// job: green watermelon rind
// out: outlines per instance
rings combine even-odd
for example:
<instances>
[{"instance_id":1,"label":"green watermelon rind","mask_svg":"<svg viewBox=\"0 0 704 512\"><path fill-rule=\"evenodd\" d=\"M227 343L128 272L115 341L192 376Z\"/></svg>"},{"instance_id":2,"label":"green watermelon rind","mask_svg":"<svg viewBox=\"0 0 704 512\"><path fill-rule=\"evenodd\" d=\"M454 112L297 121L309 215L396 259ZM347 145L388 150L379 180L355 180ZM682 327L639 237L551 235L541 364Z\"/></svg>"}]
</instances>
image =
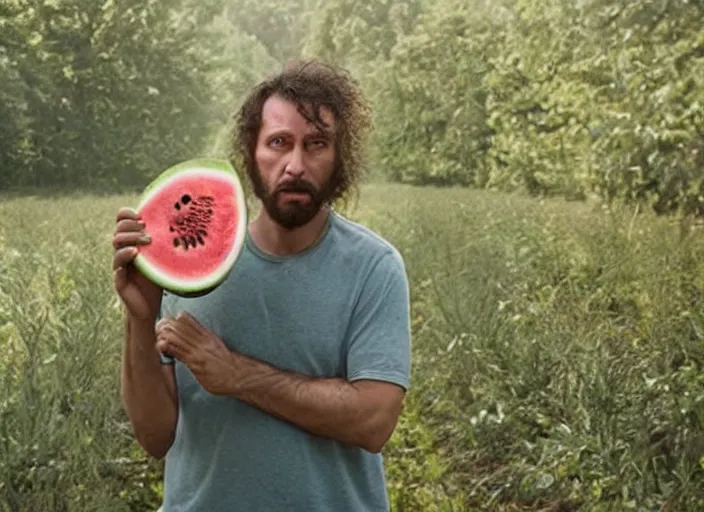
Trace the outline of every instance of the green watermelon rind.
<instances>
[{"instance_id":1,"label":"green watermelon rind","mask_svg":"<svg viewBox=\"0 0 704 512\"><path fill-rule=\"evenodd\" d=\"M207 294L216 288L226 279L245 244L248 214L244 191L238 175L227 160L208 158L200 158L186 161L175 165L164 171L147 186L140 197L137 208L137 212L164 186L184 172L205 171L209 173L226 173L231 180L235 190L237 203L239 207L238 224L233 249L226 260L220 265L219 270L199 279L187 281L169 277L152 266L147 259L138 254L133 261L136 268L151 281L170 293L184 297L199 297Z\"/></svg>"}]
</instances>

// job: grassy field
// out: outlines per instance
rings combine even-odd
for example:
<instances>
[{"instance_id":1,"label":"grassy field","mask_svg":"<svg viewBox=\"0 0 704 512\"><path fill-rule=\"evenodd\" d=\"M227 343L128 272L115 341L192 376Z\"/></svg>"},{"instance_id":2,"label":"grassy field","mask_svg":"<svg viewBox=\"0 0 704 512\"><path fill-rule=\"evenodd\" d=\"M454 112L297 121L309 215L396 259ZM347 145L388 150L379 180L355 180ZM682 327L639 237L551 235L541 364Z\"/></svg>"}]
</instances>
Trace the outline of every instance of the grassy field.
<instances>
[{"instance_id":1,"label":"grassy field","mask_svg":"<svg viewBox=\"0 0 704 512\"><path fill-rule=\"evenodd\" d=\"M536 510L608 510L681 511L704 510L704 313L701 308L704 285L704 236L697 233L682 239L675 223L628 211L607 213L596 205L529 199L462 190L417 189L377 184L362 189L361 201L347 214L377 230L403 251L412 283L414 342L414 380L402 421L385 451L393 511ZM152 511L160 504L160 464L147 460L134 442L119 403L120 308L110 284L110 241L116 209L135 202L135 197L13 198L0 199L0 511Z\"/></svg>"}]
</instances>

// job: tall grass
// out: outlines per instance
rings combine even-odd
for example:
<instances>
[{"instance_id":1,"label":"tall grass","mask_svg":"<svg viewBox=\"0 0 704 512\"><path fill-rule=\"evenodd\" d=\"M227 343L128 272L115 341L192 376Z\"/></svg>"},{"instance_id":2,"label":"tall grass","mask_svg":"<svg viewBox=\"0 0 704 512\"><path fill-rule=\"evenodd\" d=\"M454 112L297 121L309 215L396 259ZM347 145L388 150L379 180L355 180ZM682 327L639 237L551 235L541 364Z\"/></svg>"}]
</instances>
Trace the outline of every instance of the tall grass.
<instances>
[{"instance_id":1,"label":"tall grass","mask_svg":"<svg viewBox=\"0 0 704 512\"><path fill-rule=\"evenodd\" d=\"M155 464L149 464L136 449L119 403L119 361L121 337L119 304L111 290L110 241L116 209L126 198L100 199L92 198L55 200L45 199L6 199L0 208L0 427L0 511L131 510L147 510L158 505L153 492L148 486L155 474Z\"/></svg>"},{"instance_id":2,"label":"tall grass","mask_svg":"<svg viewBox=\"0 0 704 512\"><path fill-rule=\"evenodd\" d=\"M447 474L466 494L466 507L475 509L704 510L704 316L700 307L704 281L704 241L698 233L684 240L669 221L626 211L607 213L589 205L556 201L543 203L513 197L442 190L398 191L379 199L375 210L384 211L383 204L394 204L394 222L385 229L404 250L414 284L416 396L427 424L449 462Z\"/></svg>"},{"instance_id":3,"label":"tall grass","mask_svg":"<svg viewBox=\"0 0 704 512\"><path fill-rule=\"evenodd\" d=\"M704 504L704 317L700 307L704 284L703 241L698 233L683 240L666 220L627 211L606 212L591 204L533 200L481 192L379 185L364 187L359 205L346 213L380 232L403 252L412 284L414 348L413 384L401 422L385 452L393 511L526 510L702 510ZM111 288L110 239L118 206L135 203L135 197L74 198L69 199L11 198L0 202L0 511L51 510L154 510L160 502L160 464L148 461L134 443L119 403L120 309Z\"/></svg>"}]
</instances>

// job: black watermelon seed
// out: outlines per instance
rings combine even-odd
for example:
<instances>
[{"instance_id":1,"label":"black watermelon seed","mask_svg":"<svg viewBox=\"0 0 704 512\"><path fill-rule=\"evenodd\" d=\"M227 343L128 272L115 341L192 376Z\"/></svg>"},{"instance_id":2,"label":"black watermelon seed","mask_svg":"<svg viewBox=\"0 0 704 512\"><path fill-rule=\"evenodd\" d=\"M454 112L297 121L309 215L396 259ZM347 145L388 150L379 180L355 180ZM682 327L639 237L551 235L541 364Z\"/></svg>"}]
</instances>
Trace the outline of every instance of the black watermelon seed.
<instances>
[{"instance_id":1,"label":"black watermelon seed","mask_svg":"<svg viewBox=\"0 0 704 512\"><path fill-rule=\"evenodd\" d=\"M204 245L204 241L202 237L199 234L197 237L198 242L202 245Z\"/></svg>"},{"instance_id":2,"label":"black watermelon seed","mask_svg":"<svg viewBox=\"0 0 704 512\"><path fill-rule=\"evenodd\" d=\"M176 210L180 210L180 205L178 202L174 204L174 206Z\"/></svg>"},{"instance_id":3,"label":"black watermelon seed","mask_svg":"<svg viewBox=\"0 0 704 512\"><path fill-rule=\"evenodd\" d=\"M179 239L174 237L173 242L174 247L178 247L180 244Z\"/></svg>"},{"instance_id":4,"label":"black watermelon seed","mask_svg":"<svg viewBox=\"0 0 704 512\"><path fill-rule=\"evenodd\" d=\"M190 242L193 247L197 247L195 246L197 245L195 237L191 236L190 235L189 240Z\"/></svg>"},{"instance_id":5,"label":"black watermelon seed","mask_svg":"<svg viewBox=\"0 0 704 512\"><path fill-rule=\"evenodd\" d=\"M191 200L191 196L187 194L186 194L182 196L181 201L184 205L188 204Z\"/></svg>"}]
</instances>

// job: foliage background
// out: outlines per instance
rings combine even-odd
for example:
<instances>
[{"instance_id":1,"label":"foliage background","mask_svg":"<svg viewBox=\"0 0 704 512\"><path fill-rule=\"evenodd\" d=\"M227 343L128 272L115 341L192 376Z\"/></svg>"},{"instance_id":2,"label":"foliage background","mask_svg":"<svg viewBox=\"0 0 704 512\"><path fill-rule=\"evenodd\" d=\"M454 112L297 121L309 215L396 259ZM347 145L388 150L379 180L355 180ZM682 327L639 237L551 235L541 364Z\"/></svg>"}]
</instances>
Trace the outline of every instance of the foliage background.
<instances>
[{"instance_id":1,"label":"foliage background","mask_svg":"<svg viewBox=\"0 0 704 512\"><path fill-rule=\"evenodd\" d=\"M702 212L704 34L701 29L704 12L701 2L682 0L611 1L607 0L379 0L367 3L350 0L261 1L127 0L5 0L0 6L0 135L0 188L55 187L112 191L139 189L166 166L196 154L223 154L228 145L226 125L244 91L263 76L278 70L291 57L320 57L351 69L375 105L377 129L369 178L413 184L458 185L581 199L591 196L607 200L637 201L659 212Z\"/></svg>"},{"instance_id":2,"label":"foliage background","mask_svg":"<svg viewBox=\"0 0 704 512\"><path fill-rule=\"evenodd\" d=\"M120 309L110 288L108 243L115 211L166 167L189 157L226 155L230 116L249 87L293 58L318 56L351 69L374 105L376 127L366 185L359 204L347 213L377 230L403 251L413 290L414 383L401 423L385 451L393 511L516 510L701 510L704 506L704 343L702 238L690 217L702 214L704 166L704 3L688 0L376 0L304 0L295 3L278 0L0 0L0 512L35 510L154 510L161 501L161 463L147 460L133 440L119 402Z\"/></svg>"}]
</instances>

